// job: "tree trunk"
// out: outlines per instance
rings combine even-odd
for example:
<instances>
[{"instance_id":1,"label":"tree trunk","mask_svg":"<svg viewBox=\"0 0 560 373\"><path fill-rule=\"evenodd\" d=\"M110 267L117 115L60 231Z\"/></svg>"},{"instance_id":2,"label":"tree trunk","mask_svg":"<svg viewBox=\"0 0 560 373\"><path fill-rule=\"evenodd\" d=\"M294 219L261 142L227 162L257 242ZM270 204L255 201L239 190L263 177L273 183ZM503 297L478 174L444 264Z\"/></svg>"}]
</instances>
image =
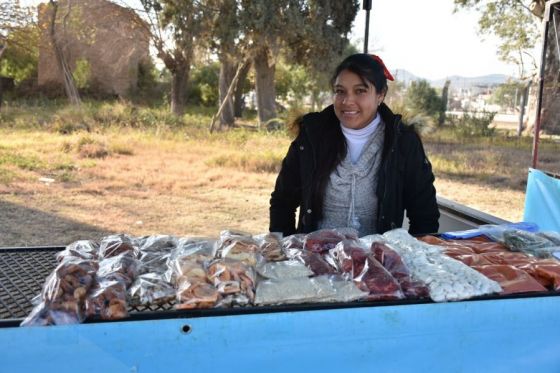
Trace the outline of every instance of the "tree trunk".
<instances>
[{"instance_id":1,"label":"tree trunk","mask_svg":"<svg viewBox=\"0 0 560 373\"><path fill-rule=\"evenodd\" d=\"M3 99L3 81L0 76L0 108L1 110ZM2 56L5 50L6 50L6 46L4 45L0 45L0 61L1 63Z\"/></svg>"},{"instance_id":2,"label":"tree trunk","mask_svg":"<svg viewBox=\"0 0 560 373\"><path fill-rule=\"evenodd\" d=\"M241 72L239 78L238 83L235 89L233 101L234 101L234 116L237 118L241 118L243 113L244 105L243 90L247 76L250 70L251 64L247 63Z\"/></svg>"},{"instance_id":3,"label":"tree trunk","mask_svg":"<svg viewBox=\"0 0 560 373\"><path fill-rule=\"evenodd\" d=\"M245 67L248 61L242 61L242 63L238 65L234 76L229 86L223 101L221 102L217 113L213 117L209 129L210 133L212 133L214 129L214 125L218 117L220 117L222 112L224 109L229 99L230 101L233 94L234 90L237 84L241 72Z\"/></svg>"},{"instance_id":4,"label":"tree trunk","mask_svg":"<svg viewBox=\"0 0 560 373\"><path fill-rule=\"evenodd\" d=\"M560 134L560 84L557 83L560 81L560 59L557 57L560 50L557 31L560 27L560 11L555 7L551 7L551 11L553 15L548 28L546 57L545 58L544 85L542 101L541 120L541 129L547 133L556 135Z\"/></svg>"},{"instance_id":5,"label":"tree trunk","mask_svg":"<svg viewBox=\"0 0 560 373\"><path fill-rule=\"evenodd\" d=\"M267 123L271 119L276 118L275 95L275 63L269 63L269 52L268 48L264 47L257 52L254 58L254 64L256 76L256 86L257 106L259 121L259 127L261 127Z\"/></svg>"},{"instance_id":6,"label":"tree trunk","mask_svg":"<svg viewBox=\"0 0 560 373\"><path fill-rule=\"evenodd\" d=\"M64 87L66 94L71 104L79 106L81 102L80 97L71 72L56 34L56 21L58 10L58 4L56 1L50 0L50 4L52 8L52 16L50 22L50 37L59 70L62 74ZM70 10L70 2L68 2L68 9L67 13L64 17L68 17Z\"/></svg>"},{"instance_id":7,"label":"tree trunk","mask_svg":"<svg viewBox=\"0 0 560 373\"><path fill-rule=\"evenodd\" d=\"M224 107L220 115L220 128L223 126L233 126L235 121L233 99L232 95L227 95L228 91L236 72L237 68L234 62L228 57L224 57L221 62L219 80L219 103L223 103Z\"/></svg>"},{"instance_id":8,"label":"tree trunk","mask_svg":"<svg viewBox=\"0 0 560 373\"><path fill-rule=\"evenodd\" d=\"M176 61L174 69L172 71L171 104L171 109L172 113L179 116L184 113L185 103L185 93L188 80L188 76L190 68L190 64L183 60L179 60L181 61Z\"/></svg>"},{"instance_id":9,"label":"tree trunk","mask_svg":"<svg viewBox=\"0 0 560 373\"><path fill-rule=\"evenodd\" d=\"M524 124L525 108L528 102L529 90L532 82L529 80L523 91L522 96L520 107L519 119L518 124L517 135L519 138L522 134L524 127L523 122Z\"/></svg>"},{"instance_id":10,"label":"tree trunk","mask_svg":"<svg viewBox=\"0 0 560 373\"><path fill-rule=\"evenodd\" d=\"M442 102L442 106L441 110L439 114L438 122L438 126L440 127L444 124L446 116L448 97L448 93L450 84L450 80L446 80L444 86L442 90L442 98L441 96Z\"/></svg>"}]
</instances>

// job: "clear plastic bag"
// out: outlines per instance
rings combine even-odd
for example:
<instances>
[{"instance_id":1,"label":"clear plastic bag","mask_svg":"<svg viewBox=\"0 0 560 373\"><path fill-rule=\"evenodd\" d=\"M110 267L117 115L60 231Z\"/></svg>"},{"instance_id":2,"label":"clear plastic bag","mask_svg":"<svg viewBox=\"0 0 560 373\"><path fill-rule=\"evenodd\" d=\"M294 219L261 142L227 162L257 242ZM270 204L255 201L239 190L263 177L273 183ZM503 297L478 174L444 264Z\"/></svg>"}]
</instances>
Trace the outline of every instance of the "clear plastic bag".
<instances>
[{"instance_id":1,"label":"clear plastic bag","mask_svg":"<svg viewBox=\"0 0 560 373\"><path fill-rule=\"evenodd\" d=\"M80 323L85 319L84 308L84 302L87 294L91 288L95 283L95 273L97 269L97 262L93 261L75 258L71 258L65 260L57 266L53 272L47 278L43 287L40 298L40 303L36 305L30 314L20 325L23 326L58 325Z\"/></svg>"},{"instance_id":2,"label":"clear plastic bag","mask_svg":"<svg viewBox=\"0 0 560 373\"><path fill-rule=\"evenodd\" d=\"M89 260L97 260L99 253L99 244L93 241L89 240L80 240L73 243L69 245L62 251L57 254L57 261L60 262L73 258Z\"/></svg>"},{"instance_id":3,"label":"clear plastic bag","mask_svg":"<svg viewBox=\"0 0 560 373\"><path fill-rule=\"evenodd\" d=\"M105 237L101 240L99 250L99 258L102 259L108 258L116 256L123 254L128 254L133 257L138 257L138 248L135 244L135 240L131 237L127 235L123 234L113 235Z\"/></svg>"},{"instance_id":4,"label":"clear plastic bag","mask_svg":"<svg viewBox=\"0 0 560 373\"><path fill-rule=\"evenodd\" d=\"M75 309L75 307L67 304L66 302L72 302L79 303L83 301L88 291L95 283L95 274L98 268L98 263L94 261L79 259L75 259L65 261L58 265L48 278L44 286L41 294L42 300L48 302L52 308L59 307L66 309Z\"/></svg>"},{"instance_id":5,"label":"clear plastic bag","mask_svg":"<svg viewBox=\"0 0 560 373\"><path fill-rule=\"evenodd\" d=\"M189 245L179 250L184 254L175 258L170 264L170 276L177 290L176 295L177 303L174 308L181 309L210 308L215 306L221 298L220 294L216 288L209 283L208 275L206 269L209 259L207 243L200 244L200 243Z\"/></svg>"},{"instance_id":6,"label":"clear plastic bag","mask_svg":"<svg viewBox=\"0 0 560 373\"><path fill-rule=\"evenodd\" d=\"M380 242L375 242L371 245L370 250L373 254L375 258L398 282L406 298L425 298L429 297L429 291L426 285L421 281L413 280L408 269L397 252L390 247L389 244L384 244Z\"/></svg>"},{"instance_id":7,"label":"clear plastic bag","mask_svg":"<svg viewBox=\"0 0 560 373\"><path fill-rule=\"evenodd\" d=\"M336 263L330 256L321 254L321 253L303 250L298 258L301 261L312 271L315 276L330 275L338 274L339 270Z\"/></svg>"},{"instance_id":8,"label":"clear plastic bag","mask_svg":"<svg viewBox=\"0 0 560 373\"><path fill-rule=\"evenodd\" d=\"M290 304L327 302L336 297L336 291L330 282L328 276L317 276L319 277L309 278L304 277L280 280L270 280L260 281L257 286L255 303L261 305Z\"/></svg>"},{"instance_id":9,"label":"clear plastic bag","mask_svg":"<svg viewBox=\"0 0 560 373\"><path fill-rule=\"evenodd\" d=\"M256 266L258 247L257 243L251 236L229 231L224 231L220 233L220 238L217 243L217 247L216 258L226 258L241 261L250 266Z\"/></svg>"},{"instance_id":10,"label":"clear plastic bag","mask_svg":"<svg viewBox=\"0 0 560 373\"><path fill-rule=\"evenodd\" d=\"M560 246L560 233L552 231L545 231L541 232L538 232L535 234L550 241L556 246Z\"/></svg>"},{"instance_id":11,"label":"clear plastic bag","mask_svg":"<svg viewBox=\"0 0 560 373\"><path fill-rule=\"evenodd\" d=\"M530 222L519 222L517 223L508 223L500 225L482 225L475 229L465 230L464 231L448 232L442 233L442 237L446 239L468 239L484 235L496 241L503 242L503 231L511 229L516 229L531 232L538 232L538 225Z\"/></svg>"},{"instance_id":12,"label":"clear plastic bag","mask_svg":"<svg viewBox=\"0 0 560 373\"><path fill-rule=\"evenodd\" d=\"M323 229L312 232L306 235L304 241L304 249L316 253L323 253L335 248L338 243L344 240L358 240L358 234L356 230L349 228L341 228L339 229Z\"/></svg>"},{"instance_id":13,"label":"clear plastic bag","mask_svg":"<svg viewBox=\"0 0 560 373\"><path fill-rule=\"evenodd\" d=\"M303 277L280 280L270 280L260 281L257 287L255 303L261 305L297 304L304 303L347 302L363 299L368 296L368 293L361 290L351 281L345 279L339 276L320 276L311 278Z\"/></svg>"},{"instance_id":14,"label":"clear plastic bag","mask_svg":"<svg viewBox=\"0 0 560 373\"><path fill-rule=\"evenodd\" d=\"M177 300L178 302L175 306L176 309L191 309L212 308L218 303L221 298L220 294L216 288L207 282L194 282L196 283L191 283L187 286L184 284L180 286L177 292Z\"/></svg>"},{"instance_id":15,"label":"clear plastic bag","mask_svg":"<svg viewBox=\"0 0 560 373\"><path fill-rule=\"evenodd\" d=\"M207 272L209 281L211 282L221 295L228 298L222 300L218 306L246 305L254 302L255 295L254 291L255 285L255 275L253 267L249 267L240 261L228 259L218 259L209 264Z\"/></svg>"},{"instance_id":16,"label":"clear plastic bag","mask_svg":"<svg viewBox=\"0 0 560 373\"><path fill-rule=\"evenodd\" d=\"M182 276L193 268L193 264L196 268L200 267L202 272L203 272L202 277L206 276L205 269L205 264L213 260L216 252L215 241L209 240L201 240L197 241L190 241L180 244L178 248L172 252L167 261L167 265L168 269L165 273L164 278L171 283L177 283L177 279Z\"/></svg>"},{"instance_id":17,"label":"clear plastic bag","mask_svg":"<svg viewBox=\"0 0 560 373\"><path fill-rule=\"evenodd\" d=\"M338 244L335 248L329 251L329 255L335 258L341 271L349 275L349 278L355 282L358 288L369 293L368 300L379 300L402 299L404 295L398 282L374 257L368 249L358 240L344 240Z\"/></svg>"},{"instance_id":18,"label":"clear plastic bag","mask_svg":"<svg viewBox=\"0 0 560 373\"><path fill-rule=\"evenodd\" d=\"M330 276L329 280L335 291L335 296L329 300L333 302L349 302L367 299L369 295L369 292L361 290L354 281L349 281L340 276Z\"/></svg>"},{"instance_id":19,"label":"clear plastic bag","mask_svg":"<svg viewBox=\"0 0 560 373\"><path fill-rule=\"evenodd\" d=\"M255 236L254 235L254 239L258 246L258 252L266 261L271 262L277 262L282 261L288 259L282 247L282 242L281 244L282 237L282 233L268 233Z\"/></svg>"},{"instance_id":20,"label":"clear plastic bag","mask_svg":"<svg viewBox=\"0 0 560 373\"><path fill-rule=\"evenodd\" d=\"M295 257L291 253L293 252L298 253L302 250L304 246L305 234L295 234L282 238L281 243L282 249L289 259L293 259Z\"/></svg>"},{"instance_id":21,"label":"clear plastic bag","mask_svg":"<svg viewBox=\"0 0 560 373\"><path fill-rule=\"evenodd\" d=\"M97 277L104 280L109 280L122 282L127 288L134 282L136 278L141 272L141 263L139 260L135 259L127 252L120 253L122 254L104 259L99 262L99 269L97 273Z\"/></svg>"},{"instance_id":22,"label":"clear plastic bag","mask_svg":"<svg viewBox=\"0 0 560 373\"><path fill-rule=\"evenodd\" d=\"M99 282L97 287L92 290L85 302L85 309L87 318L96 317L105 320L115 320L128 317L128 313L127 294L125 284L119 281L105 280Z\"/></svg>"},{"instance_id":23,"label":"clear plastic bag","mask_svg":"<svg viewBox=\"0 0 560 373\"><path fill-rule=\"evenodd\" d=\"M137 305L155 305L164 304L173 300L176 296L176 289L169 282L165 280L162 274L156 273L146 273L139 276L132 285L129 290L129 292L131 299L131 303Z\"/></svg>"},{"instance_id":24,"label":"clear plastic bag","mask_svg":"<svg viewBox=\"0 0 560 373\"><path fill-rule=\"evenodd\" d=\"M177 248L179 244L179 239L173 236L167 235L154 235L146 238L140 247L140 251L145 252L170 252Z\"/></svg>"},{"instance_id":25,"label":"clear plastic bag","mask_svg":"<svg viewBox=\"0 0 560 373\"><path fill-rule=\"evenodd\" d=\"M287 261L273 262L269 262L263 261L258 263L256 268L259 275L267 279L273 279L278 280L302 277L308 277L314 275L314 272L308 268L305 264L297 260L285 260Z\"/></svg>"},{"instance_id":26,"label":"clear plastic bag","mask_svg":"<svg viewBox=\"0 0 560 373\"><path fill-rule=\"evenodd\" d=\"M507 230L503 232L503 243L513 251L518 251L533 255L539 258L545 258L550 257L552 252L559 251L560 248L551 241L543 237L536 234L519 230Z\"/></svg>"},{"instance_id":27,"label":"clear plastic bag","mask_svg":"<svg viewBox=\"0 0 560 373\"><path fill-rule=\"evenodd\" d=\"M20 326L24 327L37 326L45 326L60 325L77 324L83 322L83 316L81 312L70 312L53 309L43 302L33 308L31 312L22 322Z\"/></svg>"}]
</instances>

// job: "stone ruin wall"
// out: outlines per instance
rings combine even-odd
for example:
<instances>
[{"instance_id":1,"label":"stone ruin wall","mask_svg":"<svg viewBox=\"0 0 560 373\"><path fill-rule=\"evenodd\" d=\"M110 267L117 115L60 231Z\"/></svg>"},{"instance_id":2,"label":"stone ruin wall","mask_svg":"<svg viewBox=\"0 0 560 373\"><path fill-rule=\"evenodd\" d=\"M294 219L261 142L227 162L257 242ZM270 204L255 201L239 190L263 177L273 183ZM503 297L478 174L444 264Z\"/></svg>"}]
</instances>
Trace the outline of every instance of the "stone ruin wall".
<instances>
[{"instance_id":1,"label":"stone ruin wall","mask_svg":"<svg viewBox=\"0 0 560 373\"><path fill-rule=\"evenodd\" d=\"M67 61L72 71L76 68L76 61L84 59L88 62L90 70L89 84L94 92L125 97L137 88L139 65L149 61L149 34L136 13L130 10L104 0L60 0L58 9L55 29ZM47 4L40 4L39 9L39 23L42 28L40 42L38 72L38 87L61 87L63 82L61 73L56 62L49 31L52 9Z\"/></svg>"}]
</instances>

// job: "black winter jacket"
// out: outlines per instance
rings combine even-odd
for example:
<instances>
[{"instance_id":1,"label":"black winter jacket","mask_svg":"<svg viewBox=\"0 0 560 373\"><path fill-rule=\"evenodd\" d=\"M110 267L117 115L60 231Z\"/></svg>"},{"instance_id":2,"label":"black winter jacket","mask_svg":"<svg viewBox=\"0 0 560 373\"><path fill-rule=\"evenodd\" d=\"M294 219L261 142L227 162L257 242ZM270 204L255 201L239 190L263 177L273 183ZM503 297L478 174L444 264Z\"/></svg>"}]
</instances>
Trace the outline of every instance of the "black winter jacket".
<instances>
[{"instance_id":1,"label":"black winter jacket","mask_svg":"<svg viewBox=\"0 0 560 373\"><path fill-rule=\"evenodd\" d=\"M379 112L385 124L385 133L383 154L377 190L378 203L377 234L402 226L405 209L409 220L409 230L410 234L435 233L438 229L439 210L437 206L433 175L431 165L425 154L420 138L412 127L403 125L400 115L395 115L385 104L381 104ZM270 202L270 231L290 235L296 233L306 233L316 230L319 218L313 194L318 182L315 172L317 163L324 159L325 152L334 151L323 146L325 133L333 133L332 128L340 125L332 104L321 112L307 114L303 118L299 134L291 144L281 167ZM295 211L300 206L297 230L295 220Z\"/></svg>"}]
</instances>

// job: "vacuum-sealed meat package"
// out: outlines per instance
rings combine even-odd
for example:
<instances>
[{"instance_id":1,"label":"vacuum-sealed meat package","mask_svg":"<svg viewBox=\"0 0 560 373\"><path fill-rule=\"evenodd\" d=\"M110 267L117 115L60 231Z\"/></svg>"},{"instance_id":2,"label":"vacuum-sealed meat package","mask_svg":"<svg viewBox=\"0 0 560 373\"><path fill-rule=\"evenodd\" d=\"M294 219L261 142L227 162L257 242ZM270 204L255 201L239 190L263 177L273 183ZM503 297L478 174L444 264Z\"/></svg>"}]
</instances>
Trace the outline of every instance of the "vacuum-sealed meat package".
<instances>
[{"instance_id":1,"label":"vacuum-sealed meat package","mask_svg":"<svg viewBox=\"0 0 560 373\"><path fill-rule=\"evenodd\" d=\"M306 235L304 241L304 248L309 251L319 253L325 252L332 249L340 242L345 239L352 240L358 240L358 234L356 230L349 228L344 228L342 229L323 229L312 232Z\"/></svg>"},{"instance_id":2,"label":"vacuum-sealed meat package","mask_svg":"<svg viewBox=\"0 0 560 373\"><path fill-rule=\"evenodd\" d=\"M507 294L531 292L547 291L548 290L526 272L509 265L493 265L489 265L473 266L472 268L483 274L487 277L499 283L503 290L501 294Z\"/></svg>"},{"instance_id":3,"label":"vacuum-sealed meat package","mask_svg":"<svg viewBox=\"0 0 560 373\"><path fill-rule=\"evenodd\" d=\"M416 280L411 277L410 272L402 260L399 254L388 245L379 242L375 242L371 245L370 250L373 254L375 258L398 282L406 298L425 298L429 297L429 291L426 285L422 281Z\"/></svg>"},{"instance_id":4,"label":"vacuum-sealed meat package","mask_svg":"<svg viewBox=\"0 0 560 373\"><path fill-rule=\"evenodd\" d=\"M361 290L369 293L368 300L380 300L403 299L404 295L398 282L375 258L373 254L363 246L362 242L355 240L344 240L338 244L335 248L329 251L329 255L335 258L341 271L347 274Z\"/></svg>"}]
</instances>

